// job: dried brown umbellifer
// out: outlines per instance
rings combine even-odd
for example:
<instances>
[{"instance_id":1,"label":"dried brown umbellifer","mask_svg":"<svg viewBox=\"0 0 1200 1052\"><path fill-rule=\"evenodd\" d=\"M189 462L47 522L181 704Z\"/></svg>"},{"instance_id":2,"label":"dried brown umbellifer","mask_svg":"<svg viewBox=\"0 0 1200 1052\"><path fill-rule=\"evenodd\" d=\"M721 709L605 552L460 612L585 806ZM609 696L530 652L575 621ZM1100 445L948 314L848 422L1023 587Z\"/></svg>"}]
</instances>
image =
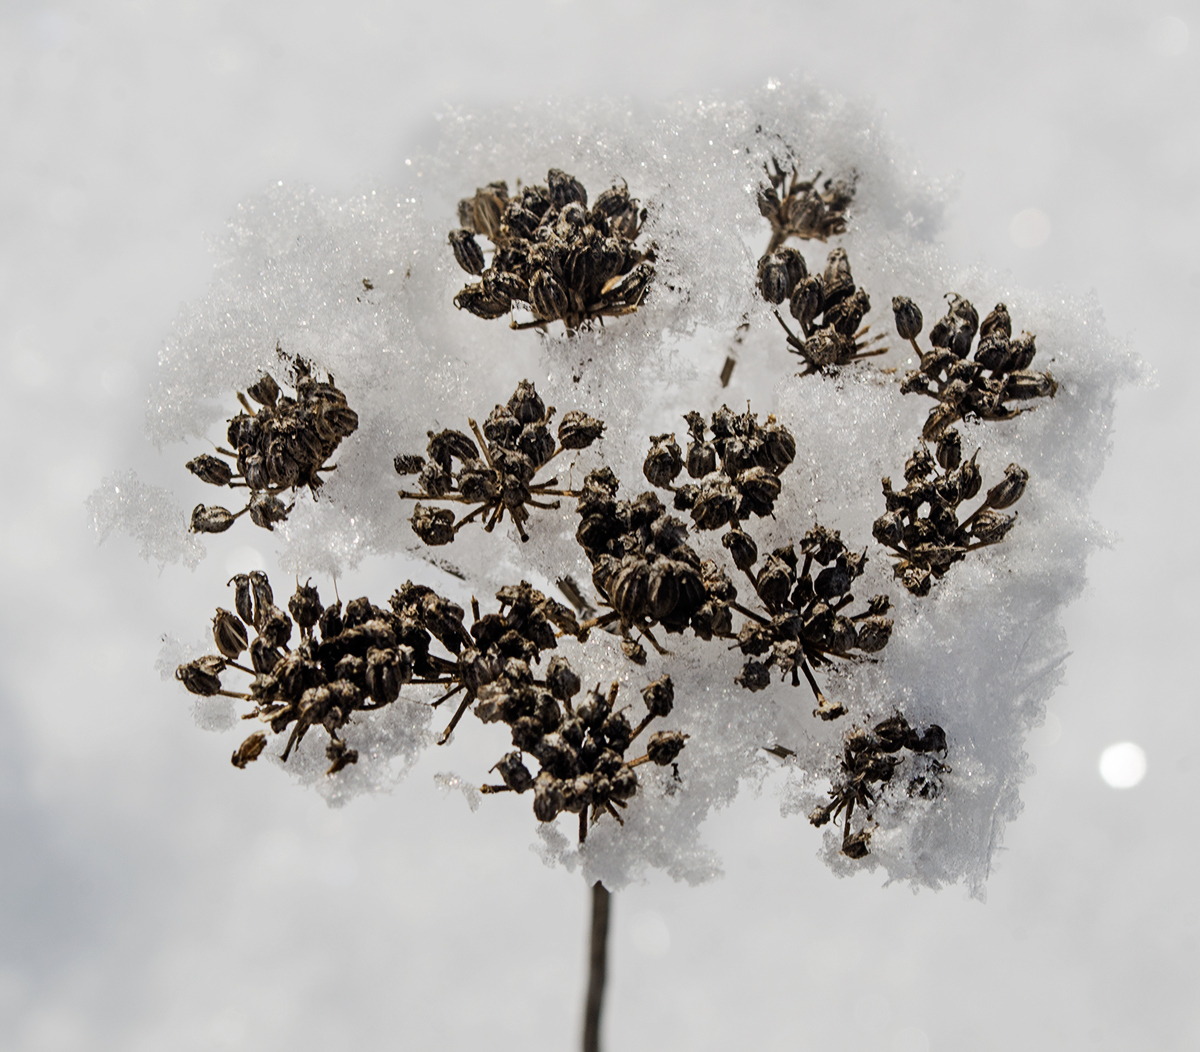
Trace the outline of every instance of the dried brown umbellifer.
<instances>
[{"instance_id":1,"label":"dried brown umbellifer","mask_svg":"<svg viewBox=\"0 0 1200 1052\"><path fill-rule=\"evenodd\" d=\"M821 171L810 180L803 181L798 178L798 165L793 165L790 175L782 168L776 158L772 158L771 167L764 166L769 182L759 188L757 198L760 212L771 224L772 236L767 248L768 255L774 252L790 237L825 241L831 236L843 233L846 228L846 211L853 199L857 177L853 174L849 180L827 179L818 190Z\"/></svg>"},{"instance_id":2,"label":"dried brown umbellifer","mask_svg":"<svg viewBox=\"0 0 1200 1052\"><path fill-rule=\"evenodd\" d=\"M903 715L898 714L876 724L872 729L854 728L846 733L838 773L830 790L831 802L814 810L808 817L813 826L821 827L844 812L842 853L855 860L869 854L870 831L865 825L856 832L851 832L851 820L856 806L867 812L875 805L877 789L890 783L904 759L899 753L905 749L916 756L927 756L927 762L913 773L907 788L909 795L928 799L937 795L941 787L940 774L950 773L951 768L927 755L939 751L944 758L947 752L947 739L941 727L931 723L922 734L913 729Z\"/></svg>"},{"instance_id":3,"label":"dried brown umbellifer","mask_svg":"<svg viewBox=\"0 0 1200 1052\"><path fill-rule=\"evenodd\" d=\"M529 517L529 508L557 508L559 502L550 498L575 495L558 487L557 477L536 481L536 474L563 451L585 449L603 435L604 423L576 409L565 414L557 430L557 442L549 424L556 409L545 406L531 382L522 381L506 405L497 405L481 427L472 419L467 420L475 438L459 431L428 432L427 458L414 454L396 456L394 466L399 475L417 474L421 492L399 491L405 500L457 502L474 507L456 522L452 510L416 504L411 521L414 531L428 545L450 544L463 526L478 518L490 532L507 512L523 540L529 540L524 525Z\"/></svg>"},{"instance_id":4,"label":"dried brown umbellifer","mask_svg":"<svg viewBox=\"0 0 1200 1052\"><path fill-rule=\"evenodd\" d=\"M763 298L774 305L788 301L790 312L801 328L802 338L794 333L777 309L774 314L786 333L789 350L806 360L804 375L886 353L888 348L875 346L883 336L866 339L869 327L861 324L871 305L866 291L855 286L846 250L839 247L830 252L823 273L810 275L803 257L796 248L784 247L763 256L758 265L758 288Z\"/></svg>"},{"instance_id":5,"label":"dried brown umbellifer","mask_svg":"<svg viewBox=\"0 0 1200 1052\"><path fill-rule=\"evenodd\" d=\"M901 385L902 393L921 393L939 402L931 411L922 432L926 441L935 441L957 421L972 416L982 420L1009 420L1027 409L1013 407L1010 402L1055 396L1058 384L1051 373L1029 370L1036 353L1034 336L1025 332L1014 339L1009 311L999 302L981 323L975 307L963 297L950 292L948 313L929 330L930 350L924 350L916 340L924 325L920 309L907 297L895 297L892 304L899 335L910 341L920 358L920 367L907 373ZM977 335L973 360L968 359Z\"/></svg>"},{"instance_id":6,"label":"dried brown umbellifer","mask_svg":"<svg viewBox=\"0 0 1200 1052\"><path fill-rule=\"evenodd\" d=\"M459 291L454 305L486 320L508 315L515 304L529 305L535 320L511 324L513 328L543 328L560 319L569 333L597 318L618 317L636 311L645 298L654 275L654 250L635 247L646 214L623 183L601 193L588 209L588 193L576 178L556 168L549 171L546 185L527 186L510 198L506 182L495 182L477 190L474 197L459 201L459 228L449 234L449 244L460 267L481 280ZM486 237L494 246L489 266L475 235Z\"/></svg>"},{"instance_id":7,"label":"dried brown umbellifer","mask_svg":"<svg viewBox=\"0 0 1200 1052\"><path fill-rule=\"evenodd\" d=\"M905 488L895 492L890 477L882 480L887 510L873 525L874 539L890 549L896 561L894 572L908 590L918 596L927 595L934 579L941 578L953 564L963 559L969 552L1001 542L1016 522L1016 514L1001 514L1021 497L1028 480L1028 471L1015 464L1009 464L1001 481L987 491L984 501L960 523L958 515L959 505L976 497L982 487L982 475L976 464L979 450L968 460L961 460L961 436L953 429L940 434L935 458L924 445L915 450L905 466Z\"/></svg>"},{"instance_id":8,"label":"dried brown umbellifer","mask_svg":"<svg viewBox=\"0 0 1200 1052\"><path fill-rule=\"evenodd\" d=\"M236 396L245 410L230 420L226 436L231 448L217 448L217 453L234 461L236 470L219 457L204 453L187 463L187 468L201 480L212 485L249 489L249 500L242 510L234 513L222 507L197 505L192 514L191 531L213 533L228 530L237 518L248 512L253 523L268 530L286 519L295 501L285 505L279 495L306 486L314 493L322 484L321 474L335 469L327 462L342 441L358 428L358 418L330 376L324 383L313 379L310 366L300 357L290 358L279 351L279 356L293 375L296 397L284 396L275 380L268 374Z\"/></svg>"}]
</instances>

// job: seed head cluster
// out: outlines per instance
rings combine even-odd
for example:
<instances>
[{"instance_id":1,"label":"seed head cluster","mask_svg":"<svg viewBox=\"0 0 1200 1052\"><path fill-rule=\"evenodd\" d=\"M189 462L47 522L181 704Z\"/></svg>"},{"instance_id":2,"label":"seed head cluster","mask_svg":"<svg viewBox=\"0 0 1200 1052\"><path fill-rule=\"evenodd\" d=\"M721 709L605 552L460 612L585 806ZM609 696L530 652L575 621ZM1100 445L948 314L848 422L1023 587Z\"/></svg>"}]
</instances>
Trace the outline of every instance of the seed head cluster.
<instances>
[{"instance_id":1,"label":"seed head cluster","mask_svg":"<svg viewBox=\"0 0 1200 1052\"><path fill-rule=\"evenodd\" d=\"M562 452L585 449L604 434L604 423L577 409L564 414L557 430L557 443L549 425L556 409L546 408L531 382L523 380L505 406L497 404L481 429L472 418L467 421L477 441L459 430L428 431L427 457L406 453L394 457L394 468L399 475L417 475L420 491L399 491L401 498L417 500L410 523L423 542L433 546L451 543L463 526L478 519L490 533L507 512L524 542L529 539L524 526L530 515L529 508L557 509L559 502L548 498L574 495L557 487L557 477L535 482L536 473ZM421 500L463 503L474 508L457 521L452 510L427 507Z\"/></svg>"},{"instance_id":2,"label":"seed head cluster","mask_svg":"<svg viewBox=\"0 0 1200 1052\"><path fill-rule=\"evenodd\" d=\"M285 396L269 372L237 397L245 411L230 419L227 434L230 449L218 448L216 452L234 461L236 470L223 458L203 453L185 466L203 481L213 485L248 489L249 503L236 514L223 507L198 504L191 515L192 532L219 533L229 529L237 518L248 512L255 525L272 531L275 523L286 519L295 502L285 505L279 495L306 486L314 493L322 484L321 473L335 469L327 463L343 439L357 431L358 417L330 376L323 383L312 378L310 366L299 357L287 360L294 375L296 397ZM253 409L246 395L259 406Z\"/></svg>"},{"instance_id":3,"label":"seed head cluster","mask_svg":"<svg viewBox=\"0 0 1200 1052\"><path fill-rule=\"evenodd\" d=\"M915 450L905 465L905 488L894 492L890 477L881 481L888 511L872 525L875 540L890 549L896 561L894 574L913 595L927 596L934 578L941 578L953 564L964 558L967 553L1002 542L1015 523L1017 514L1003 514L1023 495L1029 477L1027 471L1016 464L1009 464L1001 481L988 490L983 502L960 522L957 510L962 503L973 499L982 487L982 475L976 464L979 450L968 460L961 459L961 437L955 429L943 432L936 446L936 460L924 444Z\"/></svg>"},{"instance_id":4,"label":"seed head cluster","mask_svg":"<svg viewBox=\"0 0 1200 1052\"><path fill-rule=\"evenodd\" d=\"M856 178L834 180L827 178L819 190L820 171L811 180L801 181L798 176L798 167L794 166L788 175L776 159L772 158L771 167L764 166L769 182L759 187L757 199L760 212L771 224L773 234L766 253L772 253L791 237L823 241L846 230L846 211L854 197Z\"/></svg>"},{"instance_id":5,"label":"seed head cluster","mask_svg":"<svg viewBox=\"0 0 1200 1052\"><path fill-rule=\"evenodd\" d=\"M536 320L525 323L511 322L514 328L541 327L561 319L569 333L596 318L617 317L634 312L644 300L654 275L653 249L640 250L634 245L647 214L623 183L602 192L588 208L588 193L578 179L559 169L549 169L546 185L526 186L510 198L506 182L492 182L458 204L460 228L449 233L449 242L459 266L481 280L462 289L454 299L455 306L488 320L508 314L515 303L528 304ZM482 235L495 246L489 266L475 235Z\"/></svg>"},{"instance_id":6,"label":"seed head cluster","mask_svg":"<svg viewBox=\"0 0 1200 1052\"><path fill-rule=\"evenodd\" d=\"M920 393L935 399L938 403L931 411L922 431L926 441L934 441L957 421L972 415L982 420L1009 420L1025 410L1008 403L1055 396L1058 385L1051 373L1029 370L1036 354L1035 337L1027 332L1013 338L1011 318L1005 304L999 303L980 323L978 313L969 300L951 292L947 314L929 330L930 350L923 350L916 340L923 327L922 313L910 298L895 296L892 304L898 334L911 342L920 357L920 368L906 373L901 386L902 393ZM979 340L971 361L971 347L978 334Z\"/></svg>"},{"instance_id":7,"label":"seed head cluster","mask_svg":"<svg viewBox=\"0 0 1200 1052\"><path fill-rule=\"evenodd\" d=\"M863 339L867 331L861 324L870 307L869 295L854 282L846 249L839 247L829 253L823 274L810 274L800 251L789 246L769 252L759 260L757 284L762 297L774 305L788 301L790 312L801 328L803 338L794 334L777 309L774 314L786 333L789 349L807 362L803 375L885 353L887 348L872 347L882 336L868 341Z\"/></svg>"},{"instance_id":8,"label":"seed head cluster","mask_svg":"<svg viewBox=\"0 0 1200 1052\"><path fill-rule=\"evenodd\" d=\"M830 790L831 802L812 811L808 820L818 828L844 812L842 853L855 860L868 855L871 830L864 825L856 832L851 833L851 820L856 806L868 813L876 802L875 789L890 783L902 761L900 751L906 749L915 754L947 753L946 735L940 726L931 723L922 734L912 728L904 716L898 714L877 724L872 729L854 728L845 735L839 774ZM909 795L930 799L936 796L941 789L940 774L951 772L950 768L930 757L922 770L913 774L907 787Z\"/></svg>"}]
</instances>

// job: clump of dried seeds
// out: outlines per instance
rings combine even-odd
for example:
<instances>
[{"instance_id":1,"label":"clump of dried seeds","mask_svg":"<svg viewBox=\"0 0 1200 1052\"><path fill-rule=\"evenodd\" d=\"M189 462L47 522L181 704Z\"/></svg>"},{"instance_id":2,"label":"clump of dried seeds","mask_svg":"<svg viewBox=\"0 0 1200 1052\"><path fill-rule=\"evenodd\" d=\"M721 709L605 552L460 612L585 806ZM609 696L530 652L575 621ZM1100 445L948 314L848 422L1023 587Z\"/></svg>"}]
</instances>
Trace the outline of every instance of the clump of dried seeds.
<instances>
[{"instance_id":1,"label":"clump of dried seeds","mask_svg":"<svg viewBox=\"0 0 1200 1052\"><path fill-rule=\"evenodd\" d=\"M394 458L394 468L399 475L417 474L421 492L399 491L400 498L418 500L410 521L415 533L429 546L452 543L461 527L479 518L488 532L508 513L524 542L529 539L524 527L532 508L556 509L560 502L546 498L576 495L558 488L557 477L535 482L536 473L565 450L584 450L603 434L605 424L577 409L564 414L557 431L557 443L549 425L556 409L546 407L530 381L522 381L506 405L496 405L481 429L470 417L467 421L479 444L464 432L449 429L428 434L427 459L416 454L400 454ZM428 508L421 500L464 503L474 508L456 522L452 510Z\"/></svg>"},{"instance_id":2,"label":"clump of dried seeds","mask_svg":"<svg viewBox=\"0 0 1200 1052\"><path fill-rule=\"evenodd\" d=\"M514 303L528 304L535 318L530 322L512 322L512 328L544 327L560 319L569 333L597 318L618 317L638 310L654 277L653 249L638 249L635 244L647 214L623 183L602 192L588 208L588 194L578 179L559 169L550 169L546 185L526 186L510 198L506 182L492 182L458 204L460 228L449 233L449 242L459 266L481 280L462 289L454 299L455 306L488 320L510 313ZM475 235L486 237L494 247L489 266Z\"/></svg>"},{"instance_id":3,"label":"clump of dried seeds","mask_svg":"<svg viewBox=\"0 0 1200 1052\"><path fill-rule=\"evenodd\" d=\"M892 303L897 330L901 337L910 341L920 358L920 367L905 374L901 387L902 393L920 393L935 399L938 403L931 411L923 428L923 438L932 442L957 421L972 415L983 420L1009 420L1025 410L1007 403L1045 397L1054 398L1058 385L1051 373L1029 370L1036 354L1035 337L1027 332L1013 338L1011 319L1005 304L999 302L980 324L977 310L967 299L950 292L948 313L929 330L930 351L923 350L916 340L923 327L922 313L911 299L897 296ZM977 334L979 339L972 361L968 359Z\"/></svg>"},{"instance_id":4,"label":"clump of dried seeds","mask_svg":"<svg viewBox=\"0 0 1200 1052\"><path fill-rule=\"evenodd\" d=\"M864 825L856 832L851 833L851 820L856 806L867 812L876 804L876 788L890 783L902 761L901 750L905 749L914 754L948 753L946 735L940 726L931 723L922 734L913 729L903 715L898 714L877 724L872 729L854 728L845 735L839 773L830 790L831 802L814 810L808 817L813 826L820 827L844 812L842 853L855 860L867 856L871 830ZM950 772L950 768L930 756L923 768L914 773L907 788L909 795L930 799L937 795L941 787L940 775Z\"/></svg>"},{"instance_id":5,"label":"clump of dried seeds","mask_svg":"<svg viewBox=\"0 0 1200 1052\"><path fill-rule=\"evenodd\" d=\"M280 353L293 376L296 397L284 396L274 378L268 373L237 397L244 410L228 422L227 438L231 449L217 447L217 453L233 460L237 470L221 457L203 453L186 464L187 468L203 481L213 485L249 489L249 502L236 514L221 506L196 505L191 518L192 532L219 533L229 529L237 518L248 512L255 525L272 531L275 523L286 519L295 502L285 505L279 495L307 486L314 494L322 484L321 473L334 470L335 466L327 463L343 439L356 432L359 420L330 375L324 383L313 378L309 364L299 357L288 359ZM246 395L260 407L252 408Z\"/></svg>"},{"instance_id":6,"label":"clump of dried seeds","mask_svg":"<svg viewBox=\"0 0 1200 1052\"><path fill-rule=\"evenodd\" d=\"M907 461L904 473L906 484L899 492L893 490L890 477L881 481L888 511L873 523L874 539L891 550L895 559L894 574L913 595L927 596L934 578L941 578L951 566L973 551L1002 542L1015 523L1017 514L1002 514L1024 494L1029 473L1015 463L1007 466L1002 480L988 490L983 502L960 523L957 510L963 502L973 499L982 487L982 475L976 464L979 450L968 460L962 460L960 434L953 429L942 432L933 455L923 443Z\"/></svg>"},{"instance_id":7,"label":"clump of dried seeds","mask_svg":"<svg viewBox=\"0 0 1200 1052\"><path fill-rule=\"evenodd\" d=\"M825 241L831 236L843 233L846 228L846 211L853 199L856 179L842 180L827 179L819 190L820 171L810 180L799 180L797 166L793 166L789 177L776 158L772 158L771 167L765 167L769 182L759 187L757 199L760 212L771 224L772 236L767 248L768 255L780 247L790 237Z\"/></svg>"}]
</instances>

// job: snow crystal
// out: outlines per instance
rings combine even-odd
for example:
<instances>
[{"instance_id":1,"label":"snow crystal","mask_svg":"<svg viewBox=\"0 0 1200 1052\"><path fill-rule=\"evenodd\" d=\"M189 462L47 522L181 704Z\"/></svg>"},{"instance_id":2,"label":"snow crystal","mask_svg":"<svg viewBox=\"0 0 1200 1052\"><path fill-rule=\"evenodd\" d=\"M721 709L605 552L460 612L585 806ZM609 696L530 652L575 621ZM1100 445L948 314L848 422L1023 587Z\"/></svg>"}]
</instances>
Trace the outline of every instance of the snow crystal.
<instances>
[{"instance_id":1,"label":"snow crystal","mask_svg":"<svg viewBox=\"0 0 1200 1052\"><path fill-rule=\"evenodd\" d=\"M895 601L893 641L877 657L821 674L826 690L850 710L836 725L813 720L807 690L778 685L753 695L733 685L742 657L687 635L639 670L623 660L616 639L598 632L586 647L565 639L561 649L588 683L620 681L623 703L636 703L640 686L669 671L678 702L665 726L691 735L675 772L644 769L623 828L604 818L578 848L556 829L539 828L539 854L616 888L655 867L689 882L710 879L721 867L701 837L706 815L733 802L744 783L783 766L782 808L796 817L796 835L821 840L802 815L824 799L846 729L902 711L914 725L941 724L950 739L943 793L934 800L909 799L898 776L872 813L871 854L857 862L840 855L838 833L825 831L823 853L837 873L879 866L891 878L931 887L961 881L980 894L1006 823L1019 812L1025 733L1040 721L1068 654L1061 613L1083 589L1087 555L1104 537L1088 514L1088 497L1109 452L1114 393L1137 372L1127 349L1108 335L1095 301L1025 291L980 267L961 267L934 244L946 195L880 131L874 114L808 90L778 86L745 102L691 101L649 112L605 102L539 105L487 113L446 112L437 150L415 161L411 185L330 201L311 189L279 186L240 208L226 235L210 292L182 314L162 350L147 415L149 438L179 462L180 487L201 494L182 467L237 409L232 394L276 366L276 347L334 375L361 421L316 501L304 496L274 534L279 564L296 573L343 573L371 554L453 565L488 613L495 588L525 578L545 587L564 573L589 582L571 505L533 515L526 545L510 530L466 529L450 549L422 549L406 521L413 505L398 500L393 454L424 451L426 432L481 419L525 377L560 414L579 407L607 421L606 436L558 470L567 486L603 462L617 472L625 497L647 488L640 470L650 432L684 432L683 412L745 405L792 428L799 447L774 518L750 524L761 551L798 539L817 520L870 557L859 596L885 592ZM966 452L979 448L985 488L1014 460L1031 472L1016 527L1002 545L971 555L921 600L898 588L870 526L883 509L879 477L901 475L930 404L898 390L912 350L896 338L888 304L899 293L916 300L930 325L950 291L970 298L982 313L1003 300L1018 330L1038 335L1037 367L1054 371L1058 396L1008 422L961 426ZM649 211L641 242L655 245L657 279L638 313L577 334L519 332L454 309L450 301L467 280L446 243L458 200L491 180L542 181L549 167L568 169L594 195L623 178ZM769 158L796 159L802 174L858 178L848 231L831 242L847 249L856 280L872 297L867 324L890 337L890 353L832 376L801 376L771 310L754 290L755 263L770 235L754 196ZM328 780L319 735L311 734L285 767L334 802L393 784L430 742L428 709L415 688L409 698L346 728L360 761ZM100 533L121 526L142 541L144 556L195 563L204 552L165 493L124 476L107 481L91 502ZM811 270L822 270L829 245L799 244ZM695 538L700 555L725 560L716 535ZM727 355L737 361L728 388L717 380ZM784 762L762 751L777 742L796 752ZM465 792L486 776L447 781ZM386 596L400 577L371 590Z\"/></svg>"}]
</instances>

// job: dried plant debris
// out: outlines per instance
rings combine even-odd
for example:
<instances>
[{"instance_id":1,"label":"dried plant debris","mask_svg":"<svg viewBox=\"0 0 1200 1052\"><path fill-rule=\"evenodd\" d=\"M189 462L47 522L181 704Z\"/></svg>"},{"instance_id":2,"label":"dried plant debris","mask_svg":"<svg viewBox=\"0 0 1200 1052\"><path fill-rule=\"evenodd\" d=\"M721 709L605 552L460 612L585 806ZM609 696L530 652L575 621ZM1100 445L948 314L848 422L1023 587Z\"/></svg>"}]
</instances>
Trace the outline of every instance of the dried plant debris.
<instances>
[{"instance_id":1,"label":"dried plant debris","mask_svg":"<svg viewBox=\"0 0 1200 1052\"><path fill-rule=\"evenodd\" d=\"M774 551L754 570L760 556L754 538L741 527L746 519L771 515L782 488L779 476L795 457L793 435L770 416L764 426L752 412L738 415L724 407L712 415L711 432L699 412L686 415L690 439L686 460L673 435L654 436L643 470L650 483L673 493L674 510L690 512L693 527L704 532L726 528L721 543L737 569L747 576L763 608L758 612L737 603L737 587L714 559L701 559L689 542L688 525L670 514L654 492L644 492L631 501L617 501L618 481L609 469L592 472L583 483L577 510L581 520L576 536L592 563L594 585L608 611L584 625L619 624L631 659L646 660L635 632L661 651L653 628L679 634L689 627L698 638L728 638L748 659L736 682L753 692L769 686L773 668L798 686L802 672L818 702L816 713L829 720L845 713L844 707L822 695L812 667L881 650L891 635L887 596L874 597L865 611L849 617L843 612L854 600L848 589L865 567L866 556L848 551L837 532L815 526L800 543L803 565L791 545ZM674 484L685 468L694 482ZM735 631L734 612L746 620ZM814 577L813 562L823 567Z\"/></svg>"},{"instance_id":2,"label":"dried plant debris","mask_svg":"<svg viewBox=\"0 0 1200 1052\"><path fill-rule=\"evenodd\" d=\"M484 787L485 792L534 790L534 812L541 821L552 821L562 810L580 815L580 839L586 835L586 816L618 815L639 787L634 768L649 761L663 766L675 762L687 736L674 730L650 734L644 755L627 761L624 754L654 719L669 715L675 690L666 676L642 690L646 713L634 727L623 709L615 709L616 684L604 695L592 690L578 706L571 705L582 684L565 658L552 657L541 679L532 670L562 634L588 638L569 609L523 582L496 592L500 612L483 615L473 602L474 621L467 629L463 609L427 587L408 582L392 596L387 610L363 598L323 607L316 588L299 584L286 612L275 605L267 576L259 572L233 577L235 612L218 608L212 624L217 653L180 665L175 675L192 694L231 696L254 706L243 718L261 720L273 735L287 735L282 760L318 725L327 733L328 776L359 759L340 733L356 712L378 709L395 702L405 684L448 687L432 705L463 695L441 739L443 745L470 706L484 723L503 722L510 728L514 749L495 765L504 784ZM232 763L241 769L257 758L268 745L268 732L261 730L250 735L233 754ZM230 667L253 677L246 692L225 690L219 677ZM541 764L537 777L531 775L522 758L527 752ZM294 627L299 629L299 642L289 649Z\"/></svg>"},{"instance_id":3,"label":"dried plant debris","mask_svg":"<svg viewBox=\"0 0 1200 1052\"><path fill-rule=\"evenodd\" d=\"M929 593L933 578L940 578L969 552L1002 542L1015 523L1017 514L1004 514L1024 493L1029 473L1016 464L1009 464L1001 481L988 490L983 502L960 522L958 515L959 505L974 498L982 488L982 475L977 465L978 450L969 460L962 460L961 437L955 429L942 432L933 455L923 443L907 461L904 472L906 486L898 492L893 490L890 477L881 481L888 511L874 522L873 533L876 540L890 549L897 561L893 572L910 592L921 597Z\"/></svg>"},{"instance_id":4,"label":"dried plant debris","mask_svg":"<svg viewBox=\"0 0 1200 1052\"><path fill-rule=\"evenodd\" d=\"M790 175L784 171L776 158L772 158L770 167L764 166L769 182L759 187L757 197L760 213L771 223L772 235L766 253L773 253L790 237L823 241L846 230L846 211L854 198L856 175L848 179L826 179L822 187L818 189L821 172L808 181L798 179L798 166L793 166Z\"/></svg>"},{"instance_id":5,"label":"dried plant debris","mask_svg":"<svg viewBox=\"0 0 1200 1052\"><path fill-rule=\"evenodd\" d=\"M1058 385L1051 373L1029 370L1036 354L1035 337L1027 332L1012 338L1012 322L1006 306L1000 302L980 323L977 310L963 297L950 292L948 313L929 330L930 350L924 350L916 340L924 325L921 310L907 297L894 297L892 305L899 336L910 341L920 357L920 368L907 373L902 382L902 393L921 393L937 400L923 428L923 438L932 442L957 421L972 416L985 420L1008 420L1025 411L1007 403L1055 396ZM968 360L976 334L979 338L973 360Z\"/></svg>"},{"instance_id":6,"label":"dried plant debris","mask_svg":"<svg viewBox=\"0 0 1200 1052\"><path fill-rule=\"evenodd\" d=\"M842 853L855 860L868 855L871 831L865 824L856 832L851 832L851 821L856 806L867 813L867 822L876 803L876 788L889 785L902 762L901 750L928 757L925 763L915 770L907 787L908 795L931 799L941 791L940 775L950 772L950 768L928 754L941 753L944 760L947 753L946 734L940 726L931 723L922 734L913 729L903 715L898 714L877 724L872 729L854 728L846 734L839 771L830 790L831 802L814 810L809 816L810 823L819 828L844 813Z\"/></svg>"},{"instance_id":7,"label":"dried plant debris","mask_svg":"<svg viewBox=\"0 0 1200 1052\"><path fill-rule=\"evenodd\" d=\"M218 533L229 529L235 520L248 512L255 525L272 531L276 522L285 520L295 503L284 504L279 495L307 486L314 495L322 484L321 474L336 469L327 462L343 440L358 430L358 417L330 375L323 383L313 378L309 364L299 357L288 358L279 352L293 376L296 397L284 396L274 378L268 373L237 397L245 411L230 420L226 435L231 449L217 447L218 456L203 454L187 463L187 468L205 483L249 490L249 502L236 514L221 506L196 505L191 518L191 532ZM221 457L233 459L236 468ZM259 406L254 409L245 395Z\"/></svg>"},{"instance_id":8,"label":"dried plant debris","mask_svg":"<svg viewBox=\"0 0 1200 1052\"><path fill-rule=\"evenodd\" d=\"M428 431L427 459L418 455L400 454L393 461L398 475L417 475L420 492L398 491L401 498L418 500L410 521L414 531L428 546L452 543L460 528L478 519L490 533L507 512L524 542L529 539L524 527L532 508L554 509L560 502L548 498L576 495L560 488L556 477L535 481L536 474L562 452L586 449L604 433L604 423L576 409L565 414L557 427L557 443L549 425L555 407L546 408L533 383L523 380L505 405L496 405L481 429L473 418L467 421L476 439L458 430ZM452 510L426 507L421 501L461 502L474 508L457 521Z\"/></svg>"},{"instance_id":9,"label":"dried plant debris","mask_svg":"<svg viewBox=\"0 0 1200 1052\"><path fill-rule=\"evenodd\" d=\"M855 287L846 250L839 247L830 251L823 274L809 274L805 260L798 250L789 246L768 253L759 260L757 282L760 293L769 303L778 304L788 301L791 314L801 327L803 340L794 333L776 309L775 316L786 333L789 350L803 358L807 364L804 375L886 353L889 348L874 346L883 336L866 339L869 327L861 324L870 307L870 299L865 290Z\"/></svg>"},{"instance_id":10,"label":"dried plant debris","mask_svg":"<svg viewBox=\"0 0 1200 1052\"><path fill-rule=\"evenodd\" d=\"M579 181L561 169L550 169L546 185L526 186L510 198L506 182L492 182L458 204L460 228L451 232L449 242L459 266L482 280L459 291L454 305L488 320L510 313L514 303L528 304L536 320L512 324L513 328L544 327L560 319L569 333L598 318L622 316L636 311L645 298L655 273L653 248L639 249L635 245L647 214L623 183L602 192L588 208L588 193ZM475 235L486 237L494 246L489 266Z\"/></svg>"}]
</instances>

